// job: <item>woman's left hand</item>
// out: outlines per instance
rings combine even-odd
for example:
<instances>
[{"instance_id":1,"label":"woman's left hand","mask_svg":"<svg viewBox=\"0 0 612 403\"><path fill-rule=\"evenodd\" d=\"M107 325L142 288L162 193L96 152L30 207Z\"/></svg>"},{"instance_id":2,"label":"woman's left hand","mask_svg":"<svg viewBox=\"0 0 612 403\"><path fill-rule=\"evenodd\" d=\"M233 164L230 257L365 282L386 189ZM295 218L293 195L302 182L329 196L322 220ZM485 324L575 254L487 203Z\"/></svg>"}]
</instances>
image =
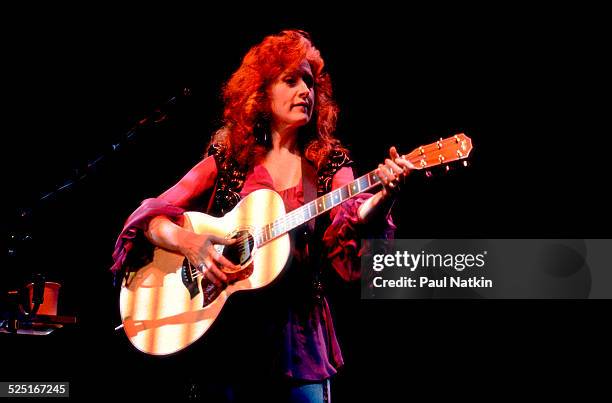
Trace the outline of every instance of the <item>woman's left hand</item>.
<instances>
[{"instance_id":1,"label":"woman's left hand","mask_svg":"<svg viewBox=\"0 0 612 403\"><path fill-rule=\"evenodd\" d=\"M384 164L380 164L375 173L379 176L383 185L382 194L384 198L388 198L396 194L399 190L401 184L405 183L405 180L411 170L416 168L411 162L401 157L394 146L391 147L389 152L390 158L386 159Z\"/></svg>"}]
</instances>

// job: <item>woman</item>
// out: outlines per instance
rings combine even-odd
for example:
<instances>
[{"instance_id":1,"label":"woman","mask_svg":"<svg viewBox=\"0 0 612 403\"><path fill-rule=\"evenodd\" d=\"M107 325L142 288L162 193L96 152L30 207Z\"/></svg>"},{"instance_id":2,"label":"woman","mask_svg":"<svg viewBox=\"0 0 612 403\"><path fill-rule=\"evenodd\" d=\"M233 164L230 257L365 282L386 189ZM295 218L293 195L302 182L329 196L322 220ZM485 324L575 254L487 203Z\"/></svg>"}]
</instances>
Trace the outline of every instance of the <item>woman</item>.
<instances>
[{"instance_id":1,"label":"woman","mask_svg":"<svg viewBox=\"0 0 612 403\"><path fill-rule=\"evenodd\" d=\"M207 156L174 186L156 198L146 200L129 218L116 244L114 271L135 266L130 261L141 254L132 249L148 248L150 244L182 254L214 284L221 288L228 280L218 265L234 265L214 250L213 244L230 242L208 234L197 234L182 228L182 212L192 210L201 210L219 216L231 210L240 199L257 189L272 189L280 194L288 212L304 204L310 186L320 195L354 180L348 152L333 135L337 116L337 108L332 98L331 84L319 52L304 31L289 30L267 37L249 51L224 88L224 125L212 139ZM358 278L359 257L358 242L361 237L379 238L392 236L394 228L388 213L398 185L413 167L391 147L390 156L377 170L384 187L376 194L362 194L332 209L327 221L319 220L315 228L306 227L292 233L292 251L290 260L279 283L235 309L240 318L237 332L229 331L221 339L220 356L234 355L240 366L248 365L242 376L236 376L231 365L217 372L231 371L232 376L218 377L229 381L226 396L230 400L239 398L243 391L250 400L259 389L265 400L306 401L324 402L329 396L329 379L343 363L327 303L322 294L321 272L330 266L346 281ZM251 356L246 357L238 346L246 343L257 348L249 348ZM245 338L243 329L248 329L249 337ZM210 361L219 362L208 355Z\"/></svg>"}]
</instances>

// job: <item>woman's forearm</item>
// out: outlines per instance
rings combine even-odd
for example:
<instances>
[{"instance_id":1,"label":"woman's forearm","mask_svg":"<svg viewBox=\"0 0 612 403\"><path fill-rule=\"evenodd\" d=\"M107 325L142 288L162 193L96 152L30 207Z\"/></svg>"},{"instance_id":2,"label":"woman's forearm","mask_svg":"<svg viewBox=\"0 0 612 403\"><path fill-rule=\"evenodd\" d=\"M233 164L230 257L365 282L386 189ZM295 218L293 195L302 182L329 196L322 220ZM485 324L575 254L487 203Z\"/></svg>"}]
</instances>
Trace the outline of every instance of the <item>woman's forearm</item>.
<instances>
[{"instance_id":1,"label":"woman's forearm","mask_svg":"<svg viewBox=\"0 0 612 403\"><path fill-rule=\"evenodd\" d=\"M393 204L394 201L392 197L384 197L382 191L379 191L367 200L360 206L358 210L358 214L359 218L362 223L368 223L377 217L386 217Z\"/></svg>"},{"instance_id":2,"label":"woman's forearm","mask_svg":"<svg viewBox=\"0 0 612 403\"><path fill-rule=\"evenodd\" d=\"M150 242L159 247L175 252L182 252L183 241L188 231L173 222L165 216L157 216L152 219L149 224L145 235Z\"/></svg>"}]
</instances>

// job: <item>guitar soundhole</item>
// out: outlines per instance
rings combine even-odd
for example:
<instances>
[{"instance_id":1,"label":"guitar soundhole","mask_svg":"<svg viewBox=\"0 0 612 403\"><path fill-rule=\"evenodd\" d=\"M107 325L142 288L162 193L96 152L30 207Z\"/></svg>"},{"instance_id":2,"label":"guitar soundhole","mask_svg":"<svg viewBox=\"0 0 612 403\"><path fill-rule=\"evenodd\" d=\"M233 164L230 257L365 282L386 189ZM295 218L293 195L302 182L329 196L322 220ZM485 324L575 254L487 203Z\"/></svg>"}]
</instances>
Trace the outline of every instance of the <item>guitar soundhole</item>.
<instances>
[{"instance_id":1,"label":"guitar soundhole","mask_svg":"<svg viewBox=\"0 0 612 403\"><path fill-rule=\"evenodd\" d=\"M244 230L236 233L232 238L239 240L234 244L225 246L223 250L223 256L232 262L236 264L242 265L246 263L250 258L254 247L254 239L248 231Z\"/></svg>"}]
</instances>

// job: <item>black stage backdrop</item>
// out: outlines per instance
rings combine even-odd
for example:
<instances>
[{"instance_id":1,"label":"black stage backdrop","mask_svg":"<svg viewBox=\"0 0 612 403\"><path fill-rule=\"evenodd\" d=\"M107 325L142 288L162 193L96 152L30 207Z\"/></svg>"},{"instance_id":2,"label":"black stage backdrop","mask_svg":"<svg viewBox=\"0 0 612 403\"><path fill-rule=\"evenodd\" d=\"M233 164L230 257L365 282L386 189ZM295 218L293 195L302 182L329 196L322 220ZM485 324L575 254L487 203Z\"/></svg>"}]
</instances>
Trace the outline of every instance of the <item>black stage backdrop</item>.
<instances>
[{"instance_id":1,"label":"black stage backdrop","mask_svg":"<svg viewBox=\"0 0 612 403\"><path fill-rule=\"evenodd\" d=\"M4 235L32 231L33 241L17 242L14 256L3 252L2 291L23 284L33 272L45 272L49 280L61 281L60 314L77 316L79 322L45 337L1 337L2 380L70 380L72 396L177 396L186 378L196 376L202 369L180 356L163 359L148 357L135 351L122 333L112 330L119 322L116 291L109 270L114 241L126 217L144 198L155 196L173 184L199 160L221 114L220 89L249 47L266 35L288 27L308 30L325 58L341 113L337 134L352 151L360 175L375 167L394 144L403 152L462 131L472 138L474 146L469 168L454 167L449 174L412 175L394 211L398 238L610 238L610 216L606 195L608 132L597 124L609 102L597 102L595 97L603 88L602 28L595 13L527 8L513 9L351 9L323 16L298 14L231 19L229 13L188 10L132 13L114 10L19 10L4 16L10 23L3 33L2 150L4 251L15 244ZM435 396L488 396L490 388L524 397L532 385L544 393L559 392L545 388L547 376L569 388L577 372L592 368L589 357L603 357L604 301L360 301L358 284L332 284L330 299L347 365L332 384L337 403L370 397L384 402L409 397L420 391ZM128 130L174 96L177 101L161 108L166 120L140 129L126 142ZM87 177L39 202L41 197L85 172ZM22 208L30 209L26 221L17 217ZM105 157L90 170L86 165L100 156Z\"/></svg>"}]
</instances>

